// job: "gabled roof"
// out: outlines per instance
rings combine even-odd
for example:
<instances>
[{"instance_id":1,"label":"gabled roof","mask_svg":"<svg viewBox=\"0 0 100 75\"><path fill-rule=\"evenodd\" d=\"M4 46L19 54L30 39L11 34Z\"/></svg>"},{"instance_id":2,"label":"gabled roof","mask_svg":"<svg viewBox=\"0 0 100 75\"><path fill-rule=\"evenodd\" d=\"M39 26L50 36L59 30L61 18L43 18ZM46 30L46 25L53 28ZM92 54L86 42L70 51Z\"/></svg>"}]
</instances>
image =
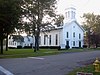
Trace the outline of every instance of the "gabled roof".
<instances>
[{"instance_id":1,"label":"gabled roof","mask_svg":"<svg viewBox=\"0 0 100 75\"><path fill-rule=\"evenodd\" d=\"M68 26L72 23L74 22L75 23L81 28L84 33L85 31L81 25L75 20L70 20L70 21L66 23L67 24L63 26Z\"/></svg>"},{"instance_id":2,"label":"gabled roof","mask_svg":"<svg viewBox=\"0 0 100 75\"><path fill-rule=\"evenodd\" d=\"M74 22L75 23L80 27L80 30L81 28L84 33L85 31L81 25L75 20L71 20L69 21L66 23L65 22L66 25L63 24L63 26L56 27L56 26L53 28L49 30L50 29L44 30L41 31L44 32L48 32L49 31L62 29L66 26L68 26L72 23Z\"/></svg>"},{"instance_id":3,"label":"gabled roof","mask_svg":"<svg viewBox=\"0 0 100 75\"><path fill-rule=\"evenodd\" d=\"M24 40L23 36L19 35L11 35L9 36L13 38L13 41L22 42L24 42Z\"/></svg>"}]
</instances>

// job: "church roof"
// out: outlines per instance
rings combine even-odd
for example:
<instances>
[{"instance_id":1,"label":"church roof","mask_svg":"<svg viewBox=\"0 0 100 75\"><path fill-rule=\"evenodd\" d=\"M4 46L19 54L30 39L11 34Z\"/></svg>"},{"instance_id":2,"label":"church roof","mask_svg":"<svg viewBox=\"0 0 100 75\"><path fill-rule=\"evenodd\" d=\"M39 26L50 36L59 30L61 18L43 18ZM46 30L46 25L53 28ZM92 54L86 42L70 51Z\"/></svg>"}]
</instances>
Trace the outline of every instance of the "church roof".
<instances>
[{"instance_id":1,"label":"church roof","mask_svg":"<svg viewBox=\"0 0 100 75\"><path fill-rule=\"evenodd\" d=\"M71 20L66 23L64 24L67 24L63 26L68 26L72 23L74 22L75 23L81 28L83 32L85 31L81 25L75 20Z\"/></svg>"}]
</instances>

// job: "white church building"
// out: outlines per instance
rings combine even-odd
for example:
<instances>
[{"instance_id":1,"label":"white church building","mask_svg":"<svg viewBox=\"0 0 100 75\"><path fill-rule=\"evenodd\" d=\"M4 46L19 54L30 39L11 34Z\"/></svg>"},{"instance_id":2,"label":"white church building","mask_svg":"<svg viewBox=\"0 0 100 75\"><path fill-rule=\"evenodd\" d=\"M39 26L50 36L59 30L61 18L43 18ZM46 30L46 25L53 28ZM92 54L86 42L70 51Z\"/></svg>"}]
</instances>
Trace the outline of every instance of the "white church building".
<instances>
[{"instance_id":1,"label":"white church building","mask_svg":"<svg viewBox=\"0 0 100 75\"><path fill-rule=\"evenodd\" d=\"M76 19L76 9L72 7L68 8L67 8L65 12L64 22L62 26L56 27L56 28L51 30L45 34L42 32L40 34L39 46L42 47L49 47L53 48L57 47L55 48L61 47L61 49L64 49L69 46L69 48L74 48L83 47L84 41L84 30L79 24ZM27 37L22 37L20 40L18 39L14 41L13 37L9 38L8 43L8 47L12 47L17 48L19 46L23 47L21 48L28 46L34 46L34 41L35 43L34 37L26 36Z\"/></svg>"},{"instance_id":2,"label":"white church building","mask_svg":"<svg viewBox=\"0 0 100 75\"><path fill-rule=\"evenodd\" d=\"M65 14L63 26L58 27L54 29L49 32L45 32L47 33L45 35L42 31L40 34L40 42L39 40L40 44L40 47L59 47L59 45L62 49L65 48L67 47L65 46L69 46L70 48L83 47L84 41L83 43L84 35L84 30L79 24L76 19L76 9L72 7L68 8L67 7Z\"/></svg>"}]
</instances>

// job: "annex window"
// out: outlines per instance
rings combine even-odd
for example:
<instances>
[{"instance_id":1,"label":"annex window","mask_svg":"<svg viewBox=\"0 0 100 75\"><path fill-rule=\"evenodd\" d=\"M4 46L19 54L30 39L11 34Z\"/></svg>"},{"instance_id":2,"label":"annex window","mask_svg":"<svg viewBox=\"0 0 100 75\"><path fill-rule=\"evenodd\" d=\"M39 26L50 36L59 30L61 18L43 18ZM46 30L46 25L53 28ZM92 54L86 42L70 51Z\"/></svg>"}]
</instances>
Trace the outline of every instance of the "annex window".
<instances>
[{"instance_id":1,"label":"annex window","mask_svg":"<svg viewBox=\"0 0 100 75\"><path fill-rule=\"evenodd\" d=\"M16 45L16 42L13 44Z\"/></svg>"}]
</instances>

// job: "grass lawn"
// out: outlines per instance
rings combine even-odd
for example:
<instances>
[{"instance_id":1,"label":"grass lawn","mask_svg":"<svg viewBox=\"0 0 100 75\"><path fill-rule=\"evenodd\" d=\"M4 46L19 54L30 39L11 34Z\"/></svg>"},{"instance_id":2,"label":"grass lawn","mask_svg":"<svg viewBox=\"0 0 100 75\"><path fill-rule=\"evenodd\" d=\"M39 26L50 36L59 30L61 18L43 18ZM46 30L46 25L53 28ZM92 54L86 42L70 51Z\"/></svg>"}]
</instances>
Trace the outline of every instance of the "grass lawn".
<instances>
[{"instance_id":1,"label":"grass lawn","mask_svg":"<svg viewBox=\"0 0 100 75\"><path fill-rule=\"evenodd\" d=\"M66 75L76 75L78 71L79 72L90 73L93 73L93 75L100 75L100 72L95 72L94 70L94 66L92 64L90 65L76 69L68 74Z\"/></svg>"},{"instance_id":2,"label":"grass lawn","mask_svg":"<svg viewBox=\"0 0 100 75\"><path fill-rule=\"evenodd\" d=\"M7 51L4 50L4 54L2 55L0 55L0 58L22 58L27 57L31 57L35 56L33 57L40 56L53 55L67 52L81 52L85 50L81 49L76 49L62 50L58 51L57 49L40 49L40 50L36 52L35 53L33 49L10 49Z\"/></svg>"},{"instance_id":3,"label":"grass lawn","mask_svg":"<svg viewBox=\"0 0 100 75\"><path fill-rule=\"evenodd\" d=\"M31 57L44 56L48 55L52 55L64 53L66 53L70 52L68 53L73 52L79 52L88 51L92 51L95 49L87 49L89 50L85 49L73 49L63 50L59 50L59 51L56 49L40 49L40 50L36 52L35 53L33 49L8 49L8 51L5 51L4 49L4 53L2 56L0 53L0 59L3 58L18 58Z\"/></svg>"}]
</instances>

